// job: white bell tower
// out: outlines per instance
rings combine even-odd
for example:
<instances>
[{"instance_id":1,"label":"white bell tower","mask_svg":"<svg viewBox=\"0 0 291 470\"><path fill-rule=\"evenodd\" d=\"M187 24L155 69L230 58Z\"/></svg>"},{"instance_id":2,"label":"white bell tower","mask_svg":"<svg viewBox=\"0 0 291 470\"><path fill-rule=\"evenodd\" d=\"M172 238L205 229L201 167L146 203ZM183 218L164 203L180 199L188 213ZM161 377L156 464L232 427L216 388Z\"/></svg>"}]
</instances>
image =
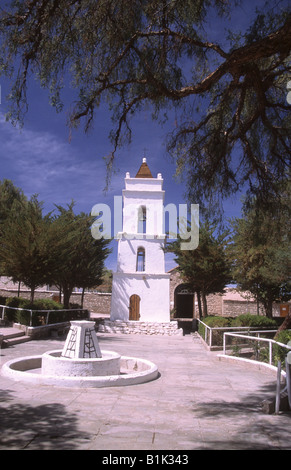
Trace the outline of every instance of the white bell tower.
<instances>
[{"instance_id":1,"label":"white bell tower","mask_svg":"<svg viewBox=\"0 0 291 470\"><path fill-rule=\"evenodd\" d=\"M170 322L169 283L170 275L165 272L165 262L163 248L166 236L164 232L164 195L162 174L158 174L154 179L144 157L143 162L136 176L131 178L128 172L125 178L125 188L123 192L123 219L122 232L118 232L118 251L117 270L113 275L111 310L110 321Z\"/></svg>"}]
</instances>

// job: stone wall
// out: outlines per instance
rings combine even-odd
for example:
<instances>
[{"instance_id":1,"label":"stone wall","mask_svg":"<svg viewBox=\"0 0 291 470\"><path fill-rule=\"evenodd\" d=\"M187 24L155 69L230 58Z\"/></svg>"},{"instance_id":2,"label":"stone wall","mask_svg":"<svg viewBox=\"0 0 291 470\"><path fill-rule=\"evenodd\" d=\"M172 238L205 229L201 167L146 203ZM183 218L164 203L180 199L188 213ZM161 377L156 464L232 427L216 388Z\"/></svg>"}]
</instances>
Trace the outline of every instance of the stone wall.
<instances>
[{"instance_id":1,"label":"stone wall","mask_svg":"<svg viewBox=\"0 0 291 470\"><path fill-rule=\"evenodd\" d=\"M207 303L208 315L218 316L222 316L223 306L223 295L221 294L213 294L208 296L207 297ZM196 315L194 316L198 317L199 313L198 312L198 307L197 305L195 311Z\"/></svg>"},{"instance_id":2,"label":"stone wall","mask_svg":"<svg viewBox=\"0 0 291 470\"><path fill-rule=\"evenodd\" d=\"M111 293L97 293L85 292L84 299L83 308L87 309L91 312L105 314L110 314L111 297ZM35 293L35 299L50 298L56 300L59 298L59 293L56 291L46 291L37 290ZM0 296L7 297L12 297L17 296L17 290L13 289L0 289ZM70 303L74 304L81 304L81 293L74 292L70 299ZM22 289L20 291L20 297L30 299L30 291Z\"/></svg>"},{"instance_id":3,"label":"stone wall","mask_svg":"<svg viewBox=\"0 0 291 470\"><path fill-rule=\"evenodd\" d=\"M91 312L105 314L110 314L111 300L111 293L93 293L89 292L84 294L84 301L83 308L87 309ZM73 293L70 299L71 303L81 303L81 293Z\"/></svg>"},{"instance_id":4,"label":"stone wall","mask_svg":"<svg viewBox=\"0 0 291 470\"><path fill-rule=\"evenodd\" d=\"M169 271L170 275L170 303L171 309L174 308L174 294L176 287L182 283L184 282L181 279L180 274L175 268Z\"/></svg>"},{"instance_id":5,"label":"stone wall","mask_svg":"<svg viewBox=\"0 0 291 470\"><path fill-rule=\"evenodd\" d=\"M253 315L257 315L258 314L263 315L265 314L262 305L259 305L259 313L258 311L257 304L256 302L248 301L241 301L229 300L227 299L223 301L223 316L228 316L235 317L240 315L249 313Z\"/></svg>"}]
</instances>

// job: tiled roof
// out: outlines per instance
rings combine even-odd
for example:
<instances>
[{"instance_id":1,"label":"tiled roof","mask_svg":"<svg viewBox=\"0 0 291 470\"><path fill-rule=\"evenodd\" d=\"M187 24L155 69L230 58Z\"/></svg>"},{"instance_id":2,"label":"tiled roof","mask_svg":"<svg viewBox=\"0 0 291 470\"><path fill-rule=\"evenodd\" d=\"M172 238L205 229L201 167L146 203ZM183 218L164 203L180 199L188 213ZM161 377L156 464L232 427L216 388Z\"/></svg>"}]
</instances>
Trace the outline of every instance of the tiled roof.
<instances>
[{"instance_id":1,"label":"tiled roof","mask_svg":"<svg viewBox=\"0 0 291 470\"><path fill-rule=\"evenodd\" d=\"M144 159L143 162L140 167L135 177L138 178L153 178L153 177L149 168L146 162L146 159Z\"/></svg>"}]
</instances>

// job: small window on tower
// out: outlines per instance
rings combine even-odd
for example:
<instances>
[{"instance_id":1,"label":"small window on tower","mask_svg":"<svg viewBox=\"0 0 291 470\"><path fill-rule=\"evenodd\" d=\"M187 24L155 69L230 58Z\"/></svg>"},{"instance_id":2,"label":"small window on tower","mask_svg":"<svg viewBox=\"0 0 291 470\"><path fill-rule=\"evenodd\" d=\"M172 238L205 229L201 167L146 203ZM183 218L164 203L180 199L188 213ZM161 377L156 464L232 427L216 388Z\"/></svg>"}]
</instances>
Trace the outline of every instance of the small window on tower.
<instances>
[{"instance_id":1,"label":"small window on tower","mask_svg":"<svg viewBox=\"0 0 291 470\"><path fill-rule=\"evenodd\" d=\"M142 272L145 271L145 251L143 247L139 247L137 253L137 258L136 271Z\"/></svg>"},{"instance_id":2,"label":"small window on tower","mask_svg":"<svg viewBox=\"0 0 291 470\"><path fill-rule=\"evenodd\" d=\"M139 209L138 216L138 233L146 233L146 208L145 206L141 206Z\"/></svg>"}]
</instances>

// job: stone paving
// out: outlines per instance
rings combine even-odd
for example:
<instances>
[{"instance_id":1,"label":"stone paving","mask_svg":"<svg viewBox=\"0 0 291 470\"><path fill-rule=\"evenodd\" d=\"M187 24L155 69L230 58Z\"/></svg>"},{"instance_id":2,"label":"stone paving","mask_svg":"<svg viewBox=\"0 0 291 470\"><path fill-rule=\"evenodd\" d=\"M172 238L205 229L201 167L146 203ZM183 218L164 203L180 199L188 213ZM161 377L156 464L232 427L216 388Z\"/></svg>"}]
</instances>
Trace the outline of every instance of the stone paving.
<instances>
[{"instance_id":1,"label":"stone paving","mask_svg":"<svg viewBox=\"0 0 291 470\"><path fill-rule=\"evenodd\" d=\"M144 450L151 452L159 450L170 451L215 450L291 450L291 412L282 412L278 415L267 415L262 412L262 402L275 396L276 378L273 374L240 364L219 361L216 354L208 352L198 338L191 335L174 337L112 334L98 334L100 348L113 350L123 355L129 355L148 359L158 365L160 376L156 381L133 386L92 389L74 389L26 384L0 376L0 450L72 450L127 451ZM58 339L36 340L0 350L1 364L16 357L35 355L54 349L62 349L65 338Z\"/></svg>"}]
</instances>

